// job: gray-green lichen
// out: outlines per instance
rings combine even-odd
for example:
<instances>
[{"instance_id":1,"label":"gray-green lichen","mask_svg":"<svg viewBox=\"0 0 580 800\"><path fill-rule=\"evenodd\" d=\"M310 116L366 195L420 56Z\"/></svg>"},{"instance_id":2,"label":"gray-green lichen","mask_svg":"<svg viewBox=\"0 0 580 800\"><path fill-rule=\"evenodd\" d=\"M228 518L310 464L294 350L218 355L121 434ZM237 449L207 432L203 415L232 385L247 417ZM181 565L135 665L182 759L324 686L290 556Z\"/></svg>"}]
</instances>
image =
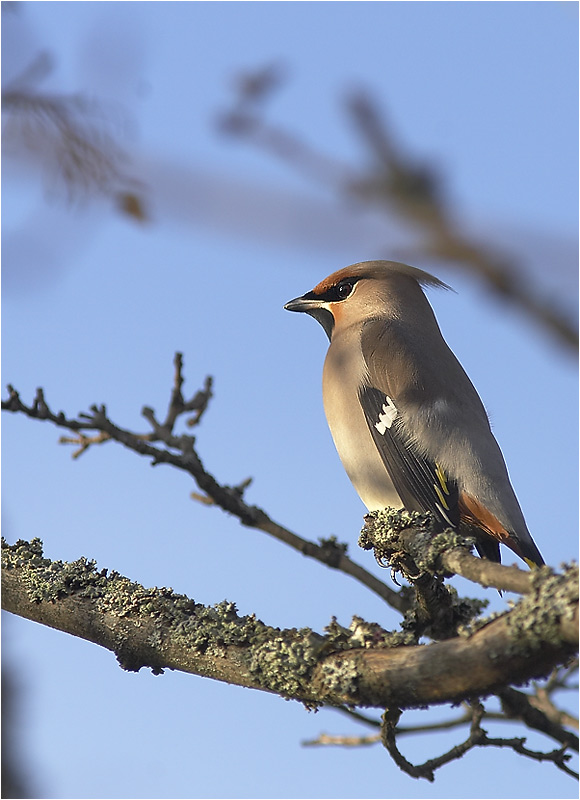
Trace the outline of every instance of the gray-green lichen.
<instances>
[{"instance_id":1,"label":"gray-green lichen","mask_svg":"<svg viewBox=\"0 0 580 800\"><path fill-rule=\"evenodd\" d=\"M556 574L548 567L542 567L531 572L532 591L524 597L507 616L507 621L515 647L521 651L522 646L526 646L531 654L546 645L553 645L557 647L562 645L561 624L567 621L573 622L578 600L578 565L567 565L563 574Z\"/></svg>"},{"instance_id":2,"label":"gray-green lichen","mask_svg":"<svg viewBox=\"0 0 580 800\"><path fill-rule=\"evenodd\" d=\"M475 634L479 630L487 625L494 620L505 615L505 611L496 611L484 616L475 616L467 622L458 626L457 629L457 635L463 638L469 638Z\"/></svg>"},{"instance_id":3,"label":"gray-green lichen","mask_svg":"<svg viewBox=\"0 0 580 800\"><path fill-rule=\"evenodd\" d=\"M405 631L387 631L376 623L370 623L355 614L348 628L341 626L334 617L325 629L327 635L324 646L333 652L339 651L388 648L415 644L415 637L413 633ZM323 663L319 675L323 689L332 694L346 696L354 696L358 690L359 668L355 659L350 659Z\"/></svg>"},{"instance_id":4,"label":"gray-green lichen","mask_svg":"<svg viewBox=\"0 0 580 800\"><path fill-rule=\"evenodd\" d=\"M2 538L2 568L8 570L19 568L21 579L32 602L53 602L73 594L91 598L98 597L104 592L107 581L106 575L97 572L95 562L82 558L74 562L52 561L43 557L42 541L35 537L29 542L20 539L13 545L7 545Z\"/></svg>"},{"instance_id":5,"label":"gray-green lichen","mask_svg":"<svg viewBox=\"0 0 580 800\"><path fill-rule=\"evenodd\" d=\"M434 531L432 514L387 508L383 510L370 512L365 518L365 525L360 534L358 543L361 548L374 551L377 561L390 563L403 552L411 556L418 570L436 574L446 574L441 562L441 554L455 547L463 547L471 550L474 544L474 539L450 528L440 532ZM413 533L412 538L407 536L403 542L402 534L411 529Z\"/></svg>"},{"instance_id":6,"label":"gray-green lichen","mask_svg":"<svg viewBox=\"0 0 580 800\"><path fill-rule=\"evenodd\" d=\"M321 687L325 693L347 697L351 697L357 694L359 683L359 669L354 659L349 659L338 662L328 663L323 663L321 670Z\"/></svg>"},{"instance_id":7,"label":"gray-green lichen","mask_svg":"<svg viewBox=\"0 0 580 800\"><path fill-rule=\"evenodd\" d=\"M386 630L376 623L370 623L355 614L348 628L341 626L334 617L325 629L327 635L326 639L327 643L332 645L333 650L349 650L359 648L384 648L411 645L415 643L414 635L403 630L399 631L390 631Z\"/></svg>"},{"instance_id":8,"label":"gray-green lichen","mask_svg":"<svg viewBox=\"0 0 580 800\"><path fill-rule=\"evenodd\" d=\"M406 528L427 529L431 519L430 515L391 508L386 508L382 510L369 512L365 517L365 525L360 534L358 545L366 550L375 548L382 549L387 549L390 544L398 545L397 535Z\"/></svg>"},{"instance_id":9,"label":"gray-green lichen","mask_svg":"<svg viewBox=\"0 0 580 800\"><path fill-rule=\"evenodd\" d=\"M448 612L453 622L453 633L467 638L478 626L481 613L489 604L488 599L461 597L454 586L446 584L442 588L446 594L445 598L448 605ZM401 625L404 631L414 632L420 622L420 612L415 604L405 614Z\"/></svg>"},{"instance_id":10,"label":"gray-green lichen","mask_svg":"<svg viewBox=\"0 0 580 800\"><path fill-rule=\"evenodd\" d=\"M56 602L72 596L96 601L96 611L124 619L130 618L154 621L147 643L154 648L162 650L169 638L173 645L202 655L225 657L230 646L251 648L250 669L261 685L283 694L292 695L298 690L300 679L306 676L316 661L317 644L324 639L308 629L284 631L265 625L253 615L239 617L234 603L226 601L207 607L166 587L146 588L113 571L97 570L96 563L85 558L69 563L44 559L41 540L33 539L30 543L19 539L14 545L2 544L3 569L19 569L19 579L33 603Z\"/></svg>"},{"instance_id":11,"label":"gray-green lichen","mask_svg":"<svg viewBox=\"0 0 580 800\"><path fill-rule=\"evenodd\" d=\"M250 670L262 685L281 695L289 697L298 695L309 683L312 670L317 663L324 642L322 637L307 628L299 630L281 631L271 628L271 634L253 647L250 662Z\"/></svg>"}]
</instances>

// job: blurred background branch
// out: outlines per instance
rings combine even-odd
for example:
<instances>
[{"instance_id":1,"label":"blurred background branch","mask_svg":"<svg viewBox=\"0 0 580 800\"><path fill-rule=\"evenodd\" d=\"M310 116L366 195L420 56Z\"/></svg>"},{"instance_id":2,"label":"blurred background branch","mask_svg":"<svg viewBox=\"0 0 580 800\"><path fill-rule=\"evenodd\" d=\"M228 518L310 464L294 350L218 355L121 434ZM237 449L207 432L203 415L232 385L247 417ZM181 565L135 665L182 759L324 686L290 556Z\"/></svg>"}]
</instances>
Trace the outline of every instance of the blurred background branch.
<instances>
[{"instance_id":1,"label":"blurred background branch","mask_svg":"<svg viewBox=\"0 0 580 800\"><path fill-rule=\"evenodd\" d=\"M50 194L62 187L69 202L101 195L112 199L119 210L139 221L146 221L144 189L140 182L128 172L129 156L119 143L113 120L112 110L105 110L102 102L82 95L53 94L42 90L38 85L53 70L52 58L46 53L41 53L25 70L2 88L2 144L4 157L25 160L40 165L46 176L46 183Z\"/></svg>"},{"instance_id":2,"label":"blurred background branch","mask_svg":"<svg viewBox=\"0 0 580 800\"><path fill-rule=\"evenodd\" d=\"M340 195L382 209L383 213L412 226L422 242L408 260L413 263L434 258L447 262L481 280L486 288L522 310L567 348L578 349L578 332L576 324L566 311L544 295L539 286L535 286L524 269L511 258L488 243L484 244L466 236L454 220L445 200L444 182L433 166L404 152L405 148L399 145L377 101L363 88L346 97L345 108L364 148L363 158L369 165L364 167L342 164L303 141L299 136L265 120L265 104L282 84L282 73L279 65L268 65L251 73L241 73L237 82L238 90L230 111L223 113L218 126L224 132L284 161L313 180L324 183ZM383 257L389 257L386 248Z\"/></svg>"},{"instance_id":3,"label":"blurred background branch","mask_svg":"<svg viewBox=\"0 0 580 800\"><path fill-rule=\"evenodd\" d=\"M383 246L372 256L390 258L398 248L398 258L413 263L435 260L463 271L480 282L485 289L525 313L530 319L567 350L578 351L578 327L573 315L525 266L489 238L485 243L467 232L450 209L446 197L446 185L453 177L443 178L431 163L409 154L399 142L378 102L366 88L350 92L343 103L347 118L363 148L362 164L347 164L305 141L300 135L266 120L267 106L287 81L287 71L278 62L240 73L233 82L235 93L231 108L218 116L217 127L222 133L249 144L263 154L279 159L314 183L320 183L348 206L378 210L385 222L384 241L390 239L393 226L409 232L414 244ZM141 222L150 218L145 186L158 183L138 157L130 159L111 129L112 115L96 100L78 95L53 95L32 87L51 70L51 59L44 53L2 91L4 157L39 160L52 190L59 182L66 188L69 198L99 194L111 197L119 211ZM204 178L181 171L190 184L185 192L195 195L204 192ZM257 184L241 191L256 203L265 190ZM213 187L218 188L221 180L216 174ZM176 200L180 189L174 185L172 192ZM239 190L233 183L231 187L234 199ZM225 214L220 225L231 225ZM295 203L289 195L284 202Z\"/></svg>"}]
</instances>

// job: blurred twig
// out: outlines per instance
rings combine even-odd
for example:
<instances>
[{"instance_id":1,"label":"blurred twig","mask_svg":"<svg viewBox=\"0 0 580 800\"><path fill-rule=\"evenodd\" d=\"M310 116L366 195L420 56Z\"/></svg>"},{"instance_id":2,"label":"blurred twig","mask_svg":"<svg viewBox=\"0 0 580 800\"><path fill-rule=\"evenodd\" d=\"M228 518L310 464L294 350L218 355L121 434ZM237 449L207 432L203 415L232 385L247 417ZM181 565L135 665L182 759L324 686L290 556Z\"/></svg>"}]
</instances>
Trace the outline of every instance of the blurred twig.
<instances>
[{"instance_id":1,"label":"blurred twig","mask_svg":"<svg viewBox=\"0 0 580 800\"><path fill-rule=\"evenodd\" d=\"M411 224L421 236L422 242L418 255L443 259L478 276L490 290L523 311L568 348L578 348L578 332L574 323L563 310L547 299L532 283L513 260L478 242L469 239L459 230L445 204L443 182L431 166L406 155L398 145L376 102L364 91L353 92L346 100L346 108L370 156L369 168L363 170L345 164L308 144L297 135L264 119L264 105L281 83L279 67L267 66L238 81L236 94L230 110L220 115L219 126L222 131L243 140L285 161L312 179L323 183L338 193L383 209L407 224Z\"/></svg>"},{"instance_id":2,"label":"blurred twig","mask_svg":"<svg viewBox=\"0 0 580 800\"><path fill-rule=\"evenodd\" d=\"M262 115L267 102L283 83L286 77L284 69L279 64L273 63L251 73L240 73L234 83L235 94L231 109L218 116L218 129L225 133L246 139L259 148L274 155L302 172L307 176L329 186L333 191L341 191L356 176L352 170L338 160L328 156L305 142L294 134L281 128L265 123Z\"/></svg>"},{"instance_id":3,"label":"blurred twig","mask_svg":"<svg viewBox=\"0 0 580 800\"><path fill-rule=\"evenodd\" d=\"M39 158L50 176L51 183L58 179L65 187L69 200L78 196L104 195L112 198L118 208L135 220L144 221L147 217L142 186L127 173L128 156L110 130L110 124L98 103L89 100L82 95L49 94L32 87L52 69L52 61L44 52L2 91L3 145L6 156L16 153Z\"/></svg>"}]
</instances>

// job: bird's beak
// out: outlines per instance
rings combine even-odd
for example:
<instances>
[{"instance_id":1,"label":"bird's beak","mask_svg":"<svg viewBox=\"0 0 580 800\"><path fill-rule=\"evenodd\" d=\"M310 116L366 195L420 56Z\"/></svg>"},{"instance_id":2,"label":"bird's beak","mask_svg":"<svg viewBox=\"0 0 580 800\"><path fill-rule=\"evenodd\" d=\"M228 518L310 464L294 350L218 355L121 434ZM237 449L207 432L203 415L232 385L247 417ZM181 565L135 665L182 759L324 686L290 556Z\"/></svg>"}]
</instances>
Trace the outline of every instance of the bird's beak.
<instances>
[{"instance_id":1,"label":"bird's beak","mask_svg":"<svg viewBox=\"0 0 580 800\"><path fill-rule=\"evenodd\" d=\"M321 303L319 299L308 298L307 295L293 299L284 305L285 310L300 312L311 313L321 307Z\"/></svg>"},{"instance_id":2,"label":"bird's beak","mask_svg":"<svg viewBox=\"0 0 580 800\"><path fill-rule=\"evenodd\" d=\"M311 292L301 297L296 298L285 304L284 309L291 311L307 313L319 322L322 326L330 341L334 325L334 319L332 314L326 306L326 303Z\"/></svg>"}]
</instances>

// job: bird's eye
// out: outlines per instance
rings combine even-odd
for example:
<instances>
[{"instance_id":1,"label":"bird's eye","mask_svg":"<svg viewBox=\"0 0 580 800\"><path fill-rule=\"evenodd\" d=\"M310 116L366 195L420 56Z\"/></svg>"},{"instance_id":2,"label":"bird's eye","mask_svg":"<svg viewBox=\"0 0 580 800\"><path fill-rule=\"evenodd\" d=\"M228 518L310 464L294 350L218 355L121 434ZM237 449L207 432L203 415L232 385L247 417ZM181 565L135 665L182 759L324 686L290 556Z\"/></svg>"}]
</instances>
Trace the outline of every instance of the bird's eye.
<instances>
[{"instance_id":1,"label":"bird's eye","mask_svg":"<svg viewBox=\"0 0 580 800\"><path fill-rule=\"evenodd\" d=\"M338 301L344 300L352 293L354 286L354 282L349 280L344 280L337 284L334 288L334 293Z\"/></svg>"}]
</instances>

